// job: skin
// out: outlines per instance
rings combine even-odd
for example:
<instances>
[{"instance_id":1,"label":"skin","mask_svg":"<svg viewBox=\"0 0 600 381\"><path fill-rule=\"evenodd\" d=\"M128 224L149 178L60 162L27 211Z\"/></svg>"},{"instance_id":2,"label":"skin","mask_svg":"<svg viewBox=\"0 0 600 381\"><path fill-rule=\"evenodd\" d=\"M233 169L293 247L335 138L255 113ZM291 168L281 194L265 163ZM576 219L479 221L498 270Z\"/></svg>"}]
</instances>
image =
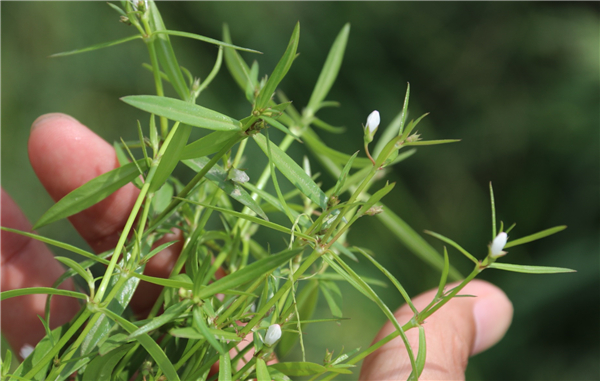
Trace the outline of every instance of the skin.
<instances>
[{"instance_id":1,"label":"skin","mask_svg":"<svg viewBox=\"0 0 600 381\"><path fill-rule=\"evenodd\" d=\"M478 296L474 298L455 298L428 319L424 325L427 336L427 360L421 380L463 380L469 357L490 347L500 340L510 325L513 311L511 303L501 290L487 282L474 280L461 293ZM31 164L40 181L54 200L58 200L87 181L119 166L113 147L76 120L66 115L55 113L41 116L33 123L28 146ZM51 287L53 283L65 270L54 258L49 249L42 243L19 235L2 231L0 257L2 290L30 287ZM128 184L101 202L69 218L74 227L97 253L114 247L139 191L134 185ZM1 330L16 352L26 344L34 346L46 333L36 314L44 316L45 295L30 295L5 300L1 304ZM406 379L411 371L402 340L396 338L365 359L360 376L360 380L393 380ZM181 248L181 233L175 229L172 234L165 236L157 245L170 241L179 241L157 255L147 264L145 274L158 277L167 277ZM1 225L29 232L31 225L7 193L2 190ZM76 301L66 297L54 297L52 301L50 326L54 328L70 320L80 308ZM161 288L141 281L131 305L135 312L142 315L149 311ZM428 304L436 291L430 291L412 299L418 309ZM413 317L409 308L405 306L395 312L401 324ZM406 333L416 353L418 346L417 330L411 330ZM377 341L393 331L392 324L386 324L375 339ZM72 280L63 283L62 288L73 290Z\"/></svg>"}]
</instances>

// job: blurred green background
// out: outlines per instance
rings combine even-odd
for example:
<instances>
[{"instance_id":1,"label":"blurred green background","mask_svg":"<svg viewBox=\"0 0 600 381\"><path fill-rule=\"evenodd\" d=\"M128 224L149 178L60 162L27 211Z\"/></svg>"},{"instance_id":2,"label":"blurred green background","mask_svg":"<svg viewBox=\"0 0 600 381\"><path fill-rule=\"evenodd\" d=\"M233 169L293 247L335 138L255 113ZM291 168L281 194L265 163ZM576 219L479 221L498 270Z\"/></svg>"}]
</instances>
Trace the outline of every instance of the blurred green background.
<instances>
[{"instance_id":1,"label":"blurred green background","mask_svg":"<svg viewBox=\"0 0 600 381\"><path fill-rule=\"evenodd\" d=\"M504 289L515 305L514 321L506 337L496 346L470 360L467 379L587 380L600 378L599 178L600 174L599 29L600 7L599 3L565 3L253 2L162 2L158 4L167 27L221 39L222 22L229 23L234 43L262 51L263 55L242 54L247 61L259 60L261 76L271 71L284 50L296 20L301 22L300 54L281 87L299 109L306 104L333 39L347 21L352 27L344 64L328 99L341 101L341 107L322 110L319 116L329 123L348 127L343 135L320 134L330 146L350 154L362 146L361 125L372 110L379 109L384 127L401 109L407 81L412 85L410 117L432 112L418 127L425 139L461 138L461 143L419 149L416 155L394 168L387 178L397 182L396 190L383 201L420 233L426 228L448 236L482 257L491 236L487 183L494 183L498 218L509 224L517 222L513 238L565 223L569 229L544 240L509 250L505 262L577 268L577 274L533 275L487 271L481 275ZM132 35L136 30L118 22L119 16L103 2L1 2L2 113L1 166L2 184L33 222L53 203L28 165L27 142L31 122L45 112L63 112L72 115L109 141L136 139L135 120L148 118L117 99L124 95L153 93L152 76L140 64L148 61L146 48L140 41L76 56L50 59L48 55ZM316 325L306 328L309 358L320 363L326 349L367 347L386 318L360 294L344 286L344 315L353 318L340 326ZM350 243L374 249L379 260L415 295L436 285L438 274L413 256L375 218L364 219L350 233ZM198 103L239 118L245 117L251 108L224 67L209 89L200 96ZM172 37L181 64L203 79L212 67L217 51L213 45ZM39 233L84 246L68 223L61 222L42 229ZM391 288L375 288L392 309L402 304L400 296ZM455 251L450 252L452 264L465 273L470 265ZM370 265L356 266L364 275L379 276ZM317 315L331 316L322 297ZM291 153L299 158L305 153L299 145ZM443 245L426 237L440 251ZM334 181L323 175L325 186ZM179 176L190 176L182 167ZM251 178L259 170L249 168Z\"/></svg>"}]
</instances>

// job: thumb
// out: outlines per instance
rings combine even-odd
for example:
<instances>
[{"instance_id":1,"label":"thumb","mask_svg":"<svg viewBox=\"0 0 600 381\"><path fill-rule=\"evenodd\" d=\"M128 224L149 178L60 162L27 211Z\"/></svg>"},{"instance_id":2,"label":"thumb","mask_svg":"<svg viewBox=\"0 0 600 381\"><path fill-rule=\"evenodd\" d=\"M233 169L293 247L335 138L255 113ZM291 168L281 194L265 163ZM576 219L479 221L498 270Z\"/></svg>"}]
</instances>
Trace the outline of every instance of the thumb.
<instances>
[{"instance_id":1,"label":"thumb","mask_svg":"<svg viewBox=\"0 0 600 381\"><path fill-rule=\"evenodd\" d=\"M454 298L427 319L423 325L426 336L427 352L425 366L420 380L463 380L469 357L485 350L497 343L504 335L512 321L513 306L502 290L486 281L473 280L458 294L463 295L474 295L475 297ZM397 336L365 359L361 371L361 380L393 380L406 379L412 371L403 340ZM431 290L414 298L413 302L417 309L421 310L429 304L438 290ZM394 314L401 325L411 319L414 313L405 305ZM411 329L406 333L415 355L418 349L418 329ZM387 322L375 339L375 343L394 331L393 325ZM448 285L448 289L455 287L458 283Z\"/></svg>"}]
</instances>

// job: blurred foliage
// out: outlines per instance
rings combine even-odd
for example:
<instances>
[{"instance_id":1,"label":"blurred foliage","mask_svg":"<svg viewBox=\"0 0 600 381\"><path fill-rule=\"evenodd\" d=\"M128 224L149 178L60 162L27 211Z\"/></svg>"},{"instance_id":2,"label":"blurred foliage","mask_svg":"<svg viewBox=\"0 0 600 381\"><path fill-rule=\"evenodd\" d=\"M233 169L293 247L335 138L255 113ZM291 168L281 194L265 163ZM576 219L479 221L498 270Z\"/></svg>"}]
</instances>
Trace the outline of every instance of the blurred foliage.
<instances>
[{"instance_id":1,"label":"blurred foliage","mask_svg":"<svg viewBox=\"0 0 600 381\"><path fill-rule=\"evenodd\" d=\"M483 258L490 237L490 217L487 185L493 181L498 215L505 223L519 222L511 235L516 238L549 227L564 224L569 228L558 235L509 251L510 262L575 268L578 274L532 275L486 271L482 276L503 288L515 305L514 322L505 339L492 349L471 359L467 379L587 380L600 378L600 356L599 207L600 173L599 31L600 7L598 3L551 3L267 2L161 2L159 6L168 27L221 39L222 22L229 23L234 43L266 52L262 55L242 54L247 61L258 60L262 73L272 71L297 20L302 24L298 58L281 87L298 108L307 102L332 40L346 21L352 24L344 65L328 99L341 101L341 107L322 110L321 117L327 122L348 127L343 135L320 134L330 146L350 154L362 146L361 124L373 109L381 111L383 126L400 111L407 81L412 84L410 117L431 111L418 128L428 139L461 138L461 143L423 148L387 176L398 183L394 192L383 201L417 230L430 229L450 237ZM2 79L2 184L33 221L53 204L30 167L27 156L28 128L36 117L47 112L67 112L111 142L120 138L136 139L135 120L148 117L119 101L124 95L153 93L151 73L141 67L148 54L140 41L77 56L49 59L48 55L134 34L133 29L118 22L119 16L102 2L2 2L1 37ZM368 345L385 318L357 292L344 288L344 315L353 319L337 327L313 325L306 328L309 360L320 361L326 349L341 351L331 343L344 342L347 349ZM396 242L375 219L364 219L350 233L350 242L374 249L378 258L414 295L436 285L438 275ZM200 96L199 103L238 118L249 111L249 106L226 70L222 70L209 89ZM218 50L213 45L172 37L181 64L203 79L209 72ZM85 246L65 221L41 229L40 233ZM402 299L391 289L377 289L392 308L400 305ZM456 252L451 252L451 262L464 272L467 264ZM325 300L319 300L318 316L329 315ZM371 266L364 266L365 275L379 276ZM299 158L305 153L298 149L291 153ZM441 250L440 243L427 236L434 246ZM248 164L251 177L259 171ZM190 176L183 167L177 175ZM247 163L255 159L249 149ZM334 181L322 175L325 185Z\"/></svg>"}]
</instances>

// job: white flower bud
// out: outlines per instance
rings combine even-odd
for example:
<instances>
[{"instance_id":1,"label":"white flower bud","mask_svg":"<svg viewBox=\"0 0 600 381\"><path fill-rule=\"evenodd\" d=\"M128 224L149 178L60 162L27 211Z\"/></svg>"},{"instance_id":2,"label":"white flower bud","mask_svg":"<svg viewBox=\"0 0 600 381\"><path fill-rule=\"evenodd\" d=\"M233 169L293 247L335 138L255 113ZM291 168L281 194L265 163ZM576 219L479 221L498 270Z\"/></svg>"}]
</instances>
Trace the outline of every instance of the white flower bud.
<instances>
[{"instance_id":1,"label":"white flower bud","mask_svg":"<svg viewBox=\"0 0 600 381\"><path fill-rule=\"evenodd\" d=\"M25 359L33 352L34 348L34 347L28 344L26 344L20 349L19 354L23 360L24 359Z\"/></svg>"},{"instance_id":2,"label":"white flower bud","mask_svg":"<svg viewBox=\"0 0 600 381\"><path fill-rule=\"evenodd\" d=\"M380 123L380 116L379 111L375 110L368 116L367 121L365 128L366 129L368 130L369 135L373 135L377 129Z\"/></svg>"},{"instance_id":3,"label":"white flower bud","mask_svg":"<svg viewBox=\"0 0 600 381\"><path fill-rule=\"evenodd\" d=\"M504 232L500 232L494 239L491 245L490 252L490 254L492 258L497 258L507 253L503 251L503 249L507 242L508 237L506 233Z\"/></svg>"},{"instance_id":4,"label":"white flower bud","mask_svg":"<svg viewBox=\"0 0 600 381\"><path fill-rule=\"evenodd\" d=\"M272 324L274 325L270 325L266 333L264 341L265 344L270 346L272 345L280 339L282 333L281 328L279 324Z\"/></svg>"}]
</instances>

